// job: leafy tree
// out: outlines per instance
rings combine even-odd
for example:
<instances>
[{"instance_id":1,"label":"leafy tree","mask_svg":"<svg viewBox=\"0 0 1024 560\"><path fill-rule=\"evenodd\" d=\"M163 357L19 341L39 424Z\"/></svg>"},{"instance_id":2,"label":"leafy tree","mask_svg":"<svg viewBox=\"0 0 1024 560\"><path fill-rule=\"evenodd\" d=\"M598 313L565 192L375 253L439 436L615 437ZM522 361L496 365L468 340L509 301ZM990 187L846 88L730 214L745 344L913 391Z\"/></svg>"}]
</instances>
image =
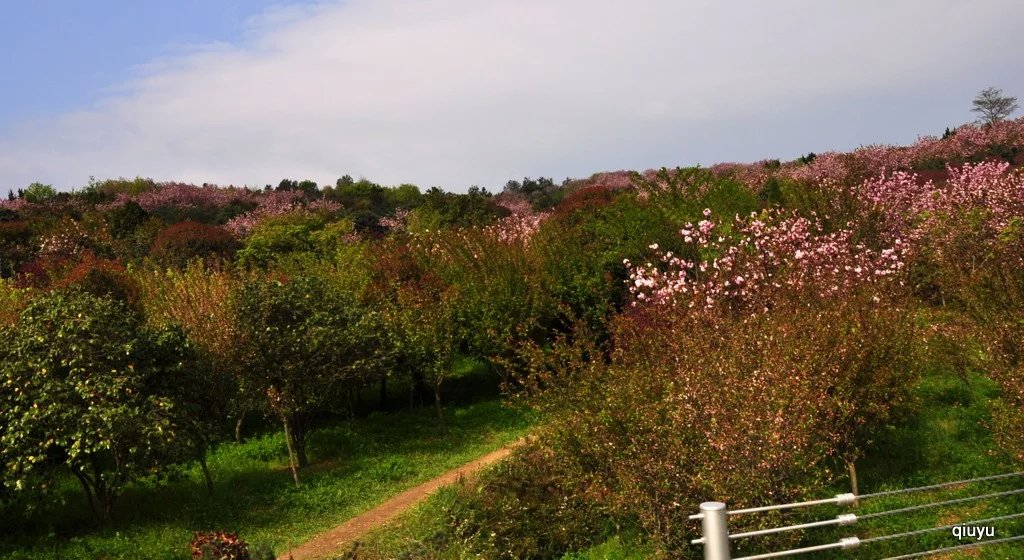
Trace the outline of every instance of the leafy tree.
<instances>
[{"instance_id":1,"label":"leafy tree","mask_svg":"<svg viewBox=\"0 0 1024 560\"><path fill-rule=\"evenodd\" d=\"M436 227L463 227L485 225L492 222L497 218L508 214L507 210L496 205L488 191L477 187L471 187L466 194L448 193L437 187L433 187L424 194L423 204L418 208L416 213L423 217L430 217L428 222L433 222Z\"/></svg>"},{"instance_id":2,"label":"leafy tree","mask_svg":"<svg viewBox=\"0 0 1024 560\"><path fill-rule=\"evenodd\" d=\"M459 315L460 299L458 288L447 284L436 275L419 269L410 277L396 283L394 292L397 306L392 306L392 325L399 340L399 351L405 363L415 368L418 378L427 381L433 392L435 410L439 427L445 429L441 397L441 389L454 364L465 337Z\"/></svg>"},{"instance_id":3,"label":"leafy tree","mask_svg":"<svg viewBox=\"0 0 1024 560\"><path fill-rule=\"evenodd\" d=\"M202 417L207 408L205 378L192 361L192 354L180 329L147 329L136 314L119 302L81 292L57 292L40 297L23 310L17 325L0 328L0 461L4 466L2 484L15 492L52 487L60 467L68 469L79 480L91 509L100 521L110 520L115 501L127 483L140 477L166 474L169 467L205 451Z\"/></svg>"},{"instance_id":4,"label":"leafy tree","mask_svg":"<svg viewBox=\"0 0 1024 560\"><path fill-rule=\"evenodd\" d=\"M276 188L277 191L301 191L309 197L311 198L315 198L319 196L319 188L316 182L308 179L307 180L299 181L287 179L283 179Z\"/></svg>"},{"instance_id":5,"label":"leafy tree","mask_svg":"<svg viewBox=\"0 0 1024 560\"><path fill-rule=\"evenodd\" d=\"M987 124L992 124L1004 120L1019 108L1016 97L1007 96L1003 95L1002 90L992 87L983 90L976 96L972 102L973 107L971 111L980 114L980 121Z\"/></svg>"},{"instance_id":6,"label":"leafy tree","mask_svg":"<svg viewBox=\"0 0 1024 560\"><path fill-rule=\"evenodd\" d=\"M31 184L24 190L23 197L26 201L33 203L40 203L45 202L57 196L56 190L50 185L47 185L37 182Z\"/></svg>"},{"instance_id":7,"label":"leafy tree","mask_svg":"<svg viewBox=\"0 0 1024 560\"><path fill-rule=\"evenodd\" d=\"M360 381L364 372L373 370L374 361L381 357L380 330L374 313L360 307L352 294L337 289L324 279L312 276L276 279L254 276L243 283L232 298L242 339L246 345L245 384L263 397L264 410L282 421L294 482L299 485L298 470L307 466L306 440L313 414L329 408L348 387Z\"/></svg>"}]
</instances>

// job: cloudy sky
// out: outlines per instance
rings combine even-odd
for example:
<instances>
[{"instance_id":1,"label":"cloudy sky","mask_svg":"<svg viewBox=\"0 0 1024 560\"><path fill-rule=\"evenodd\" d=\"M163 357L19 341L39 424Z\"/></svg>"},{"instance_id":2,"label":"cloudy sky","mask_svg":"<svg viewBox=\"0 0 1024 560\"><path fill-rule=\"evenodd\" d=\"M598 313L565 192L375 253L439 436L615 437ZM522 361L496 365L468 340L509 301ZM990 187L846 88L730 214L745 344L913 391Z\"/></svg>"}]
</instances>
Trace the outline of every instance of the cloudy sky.
<instances>
[{"instance_id":1,"label":"cloudy sky","mask_svg":"<svg viewBox=\"0 0 1024 560\"><path fill-rule=\"evenodd\" d=\"M874 143L904 143L971 120L970 99L990 84L1024 99L1024 62L1020 59L1019 26L1024 13L1022 1L873 0L854 2L810 0L509 0L358 0L307 2L260 0L7 0L0 7L0 189L41 181L65 189L83 186L90 178L133 177L260 186L286 177L332 183L344 173L389 184L406 182L461 191L474 184L495 189L514 176L582 177L598 171L780 158Z\"/></svg>"}]
</instances>

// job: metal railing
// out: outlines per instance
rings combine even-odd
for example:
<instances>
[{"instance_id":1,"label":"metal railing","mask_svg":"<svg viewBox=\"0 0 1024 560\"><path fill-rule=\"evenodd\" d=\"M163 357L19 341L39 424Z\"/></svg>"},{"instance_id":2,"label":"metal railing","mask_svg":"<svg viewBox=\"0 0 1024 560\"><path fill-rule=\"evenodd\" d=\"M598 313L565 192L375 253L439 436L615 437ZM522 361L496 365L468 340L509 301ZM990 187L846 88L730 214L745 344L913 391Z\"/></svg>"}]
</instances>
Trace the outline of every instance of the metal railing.
<instances>
[{"instance_id":1,"label":"metal railing","mask_svg":"<svg viewBox=\"0 0 1024 560\"><path fill-rule=\"evenodd\" d=\"M695 545L704 545L704 560L759 560L784 557L831 550L851 550L870 544L942 531L951 531L957 527L972 527L1015 519L1024 518L1024 513L1016 513L892 534L865 538L854 536L844 537L832 543L753 555L732 559L731 541L742 539L829 526L849 526L865 520L910 513L923 510L1024 494L1023 488L946 500L861 515L846 512L832 519L730 534L728 518L739 515L806 508L825 505L854 506L864 500L945 489L963 485L1022 477L1023 471L932 485L857 495L850 493L838 494L833 498L732 510L721 502L705 502L700 505L700 513L692 515L688 519L701 521L702 537L691 541ZM888 558L883 560L907 560L940 553L1024 540L1024 534L1010 537L979 541L961 545L912 553Z\"/></svg>"}]
</instances>

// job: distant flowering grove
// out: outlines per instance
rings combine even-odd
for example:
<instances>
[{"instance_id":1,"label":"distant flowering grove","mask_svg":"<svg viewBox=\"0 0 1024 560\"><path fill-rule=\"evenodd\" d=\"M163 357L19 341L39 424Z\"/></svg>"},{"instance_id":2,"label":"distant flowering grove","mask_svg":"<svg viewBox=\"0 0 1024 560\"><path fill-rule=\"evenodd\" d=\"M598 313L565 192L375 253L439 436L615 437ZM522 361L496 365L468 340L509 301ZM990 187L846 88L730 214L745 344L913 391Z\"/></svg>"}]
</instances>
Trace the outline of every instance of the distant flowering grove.
<instances>
[{"instance_id":1,"label":"distant flowering grove","mask_svg":"<svg viewBox=\"0 0 1024 560\"><path fill-rule=\"evenodd\" d=\"M846 153L809 154L796 160L600 174L558 185L548 179L510 181L498 195L477 188L464 195L343 178L329 187L289 180L261 190L120 179L95 182L74 193L56 193L40 184L0 202L0 519L35 519L59 504L57 489L68 481L80 485L98 521L109 520L124 492L139 478L171 476L190 463L204 466L207 450L244 434L247 419L264 418L284 431L292 482L301 485L318 427L353 415L353 398L388 383L409 386L411 406L431 406L443 431L445 394L455 362L468 358L487 365L509 398L546 412L536 440L478 495L461 495L451 535L486 557L555 557L584 545L592 527L630 522L667 555L692 556L692 504L714 497L739 507L790 499L852 477L879 432L913 410L912 388L924 368L950 343L999 384L1003 393L992 412L995 436L1008 457L1024 462L1024 143L1024 119L960 127L941 138L925 137L910 146L868 146ZM507 513L512 501L532 515L529 523Z\"/></svg>"}]
</instances>

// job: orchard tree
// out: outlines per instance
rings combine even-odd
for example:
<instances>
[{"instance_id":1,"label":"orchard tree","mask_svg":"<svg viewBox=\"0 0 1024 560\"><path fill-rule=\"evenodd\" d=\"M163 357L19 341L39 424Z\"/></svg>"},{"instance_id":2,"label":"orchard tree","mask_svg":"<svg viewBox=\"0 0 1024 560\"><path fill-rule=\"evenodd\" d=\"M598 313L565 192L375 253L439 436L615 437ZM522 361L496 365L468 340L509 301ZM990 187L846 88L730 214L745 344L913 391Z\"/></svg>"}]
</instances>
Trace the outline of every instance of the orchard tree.
<instances>
[{"instance_id":1,"label":"orchard tree","mask_svg":"<svg viewBox=\"0 0 1024 560\"><path fill-rule=\"evenodd\" d=\"M972 112L978 113L980 116L979 120L986 124L992 124L1004 120L1019 108L1016 97L1008 96L1004 96L1001 89L990 87L981 91L975 98L972 103L973 107Z\"/></svg>"},{"instance_id":2,"label":"orchard tree","mask_svg":"<svg viewBox=\"0 0 1024 560\"><path fill-rule=\"evenodd\" d=\"M38 298L23 311L16 325L0 328L0 464L4 465L0 480L14 493L51 488L62 470L67 468L80 482L91 510L101 522L109 521L117 497L128 483L140 477L165 474L173 465L204 454L204 416L210 391L205 388L204 374L195 367L183 333L177 329L149 329L134 312L115 300L78 291L54 292Z\"/></svg>"},{"instance_id":3,"label":"orchard tree","mask_svg":"<svg viewBox=\"0 0 1024 560\"><path fill-rule=\"evenodd\" d=\"M360 306L352 294L335 288L326 280L312 276L270 278L254 275L245 281L233 295L233 303L247 358L244 385L261 395L265 412L280 419L284 429L293 479L299 485L298 470L307 466L306 440L313 414L328 409L346 389L362 381L366 372L374 371L376 361L383 358L373 314Z\"/></svg>"}]
</instances>

